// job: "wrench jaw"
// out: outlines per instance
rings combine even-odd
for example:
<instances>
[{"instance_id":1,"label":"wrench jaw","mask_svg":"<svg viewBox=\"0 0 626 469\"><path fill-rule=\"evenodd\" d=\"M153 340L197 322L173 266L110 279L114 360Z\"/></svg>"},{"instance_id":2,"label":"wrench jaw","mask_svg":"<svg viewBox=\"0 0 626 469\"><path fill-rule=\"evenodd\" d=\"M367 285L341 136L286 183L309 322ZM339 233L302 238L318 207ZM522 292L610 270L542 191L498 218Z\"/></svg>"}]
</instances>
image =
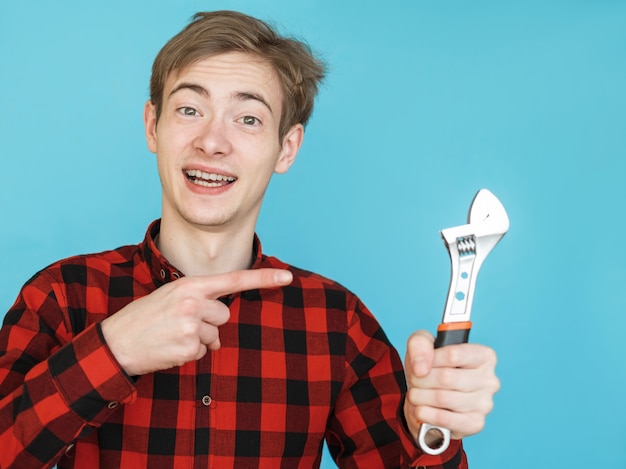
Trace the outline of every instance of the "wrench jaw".
<instances>
[{"instance_id":1,"label":"wrench jaw","mask_svg":"<svg viewBox=\"0 0 626 469\"><path fill-rule=\"evenodd\" d=\"M498 199L487 189L482 189L476 195L471 205L468 217L468 224L442 230L441 235L448 250L451 261L451 279L443 319L443 324L458 322L469 322L476 281L479 269L487 256L509 229L509 220L504 208Z\"/></svg>"}]
</instances>

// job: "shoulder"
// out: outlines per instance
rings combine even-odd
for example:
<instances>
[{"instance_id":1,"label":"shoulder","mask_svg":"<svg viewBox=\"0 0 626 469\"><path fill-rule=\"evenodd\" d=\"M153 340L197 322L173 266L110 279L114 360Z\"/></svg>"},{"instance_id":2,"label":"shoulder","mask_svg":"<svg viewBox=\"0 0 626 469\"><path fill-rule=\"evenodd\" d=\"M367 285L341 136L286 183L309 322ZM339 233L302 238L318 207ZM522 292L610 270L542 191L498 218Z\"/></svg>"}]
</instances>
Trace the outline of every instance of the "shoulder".
<instances>
[{"instance_id":1,"label":"shoulder","mask_svg":"<svg viewBox=\"0 0 626 469\"><path fill-rule=\"evenodd\" d=\"M365 309L357 295L337 281L317 273L285 263L278 258L264 255L261 264L262 267L266 267L286 269L292 272L294 279L292 283L284 289L286 303L290 304L289 297L292 296L298 302L297 297L301 297L304 304L316 304L328 308L346 311L361 309Z\"/></svg>"},{"instance_id":2,"label":"shoulder","mask_svg":"<svg viewBox=\"0 0 626 469\"><path fill-rule=\"evenodd\" d=\"M263 255L260 267L284 269L291 271L294 277L294 283L297 282L307 286L313 286L326 287L332 289L342 290L349 294L353 295L353 293L341 284L334 280L317 273L289 264L275 257Z\"/></svg>"},{"instance_id":3,"label":"shoulder","mask_svg":"<svg viewBox=\"0 0 626 469\"><path fill-rule=\"evenodd\" d=\"M76 282L86 285L87 279L100 276L109 277L114 274L115 270L119 268L130 267L134 264L134 260L139 254L139 245L127 245L113 249L99 252L77 255L61 259L45 267L36 273L26 282L26 286L36 283L46 282L59 283L72 283Z\"/></svg>"}]
</instances>

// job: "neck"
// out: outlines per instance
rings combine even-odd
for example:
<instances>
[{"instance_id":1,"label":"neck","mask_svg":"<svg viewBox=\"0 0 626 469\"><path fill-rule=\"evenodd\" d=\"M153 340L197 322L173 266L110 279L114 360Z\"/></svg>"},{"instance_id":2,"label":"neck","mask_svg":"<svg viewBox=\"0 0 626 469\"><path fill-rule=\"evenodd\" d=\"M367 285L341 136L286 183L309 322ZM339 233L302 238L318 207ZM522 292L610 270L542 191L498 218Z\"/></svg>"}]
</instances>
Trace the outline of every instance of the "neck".
<instances>
[{"instance_id":1,"label":"neck","mask_svg":"<svg viewBox=\"0 0 626 469\"><path fill-rule=\"evenodd\" d=\"M234 233L227 230L211 230L204 227L198 227L188 224L178 224L162 219L159 235L156 240L156 244L159 250L169 262L187 276L210 275L251 268L253 261L253 249L254 229Z\"/></svg>"}]
</instances>

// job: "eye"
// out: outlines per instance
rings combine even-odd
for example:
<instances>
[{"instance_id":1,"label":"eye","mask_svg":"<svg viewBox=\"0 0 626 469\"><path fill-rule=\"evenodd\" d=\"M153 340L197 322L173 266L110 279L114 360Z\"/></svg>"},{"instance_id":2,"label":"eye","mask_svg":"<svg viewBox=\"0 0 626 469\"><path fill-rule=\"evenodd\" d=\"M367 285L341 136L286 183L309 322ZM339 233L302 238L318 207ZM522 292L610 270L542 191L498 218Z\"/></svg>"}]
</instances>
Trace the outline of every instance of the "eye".
<instances>
[{"instance_id":1,"label":"eye","mask_svg":"<svg viewBox=\"0 0 626 469\"><path fill-rule=\"evenodd\" d=\"M186 106L179 108L177 111L183 115L186 116L195 116L199 115L198 111L191 107Z\"/></svg>"},{"instance_id":2,"label":"eye","mask_svg":"<svg viewBox=\"0 0 626 469\"><path fill-rule=\"evenodd\" d=\"M240 120L244 125L251 126L255 126L261 124L260 120L253 116L248 116L243 116Z\"/></svg>"}]
</instances>

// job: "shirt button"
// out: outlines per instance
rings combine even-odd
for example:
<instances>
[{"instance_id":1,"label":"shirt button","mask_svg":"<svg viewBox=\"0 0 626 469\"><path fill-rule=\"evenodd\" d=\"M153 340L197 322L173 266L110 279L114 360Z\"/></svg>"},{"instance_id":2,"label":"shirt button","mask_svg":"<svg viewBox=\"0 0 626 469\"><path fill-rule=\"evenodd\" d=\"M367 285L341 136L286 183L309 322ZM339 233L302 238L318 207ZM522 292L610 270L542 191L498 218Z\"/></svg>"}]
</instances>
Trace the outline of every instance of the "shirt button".
<instances>
[{"instance_id":1,"label":"shirt button","mask_svg":"<svg viewBox=\"0 0 626 469\"><path fill-rule=\"evenodd\" d=\"M120 404L116 401L111 401L113 402L109 402L107 406L109 410L110 409L114 409Z\"/></svg>"},{"instance_id":2,"label":"shirt button","mask_svg":"<svg viewBox=\"0 0 626 469\"><path fill-rule=\"evenodd\" d=\"M206 395L202 397L202 401L203 405L208 406L212 403L212 398L208 395Z\"/></svg>"}]
</instances>

